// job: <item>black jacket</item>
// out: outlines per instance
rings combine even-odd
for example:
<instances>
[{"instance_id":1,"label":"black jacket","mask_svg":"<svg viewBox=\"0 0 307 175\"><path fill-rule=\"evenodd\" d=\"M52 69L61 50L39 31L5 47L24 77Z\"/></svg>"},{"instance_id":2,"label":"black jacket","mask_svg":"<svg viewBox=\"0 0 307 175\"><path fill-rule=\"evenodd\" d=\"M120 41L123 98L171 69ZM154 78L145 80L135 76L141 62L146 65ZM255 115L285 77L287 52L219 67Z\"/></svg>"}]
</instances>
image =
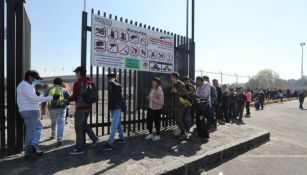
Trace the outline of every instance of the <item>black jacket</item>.
<instances>
[{"instance_id":1,"label":"black jacket","mask_svg":"<svg viewBox=\"0 0 307 175\"><path fill-rule=\"evenodd\" d=\"M125 105L125 103L124 99L122 95L122 87L119 83L113 82L109 82L109 106L111 110L112 110L116 109L121 108L123 109Z\"/></svg>"}]
</instances>

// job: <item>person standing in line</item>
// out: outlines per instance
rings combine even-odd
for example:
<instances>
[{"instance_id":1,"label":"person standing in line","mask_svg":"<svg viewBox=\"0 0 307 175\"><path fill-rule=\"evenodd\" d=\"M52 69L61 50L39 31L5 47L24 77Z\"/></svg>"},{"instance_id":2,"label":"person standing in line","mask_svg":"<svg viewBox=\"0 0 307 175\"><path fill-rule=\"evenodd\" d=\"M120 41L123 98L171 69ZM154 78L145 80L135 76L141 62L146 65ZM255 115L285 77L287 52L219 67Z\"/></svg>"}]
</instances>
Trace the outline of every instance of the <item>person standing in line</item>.
<instances>
[{"instance_id":1,"label":"person standing in line","mask_svg":"<svg viewBox=\"0 0 307 175\"><path fill-rule=\"evenodd\" d=\"M246 99L246 116L250 116L250 104L252 100L252 94L250 90L251 89L246 89L244 95L245 93Z\"/></svg>"},{"instance_id":2,"label":"person standing in line","mask_svg":"<svg viewBox=\"0 0 307 175\"><path fill-rule=\"evenodd\" d=\"M228 117L231 123L233 123L236 117L237 117L236 114L236 108L237 98L237 94L235 92L233 87L230 87L229 90L228 106Z\"/></svg>"},{"instance_id":3,"label":"person standing in line","mask_svg":"<svg viewBox=\"0 0 307 175\"><path fill-rule=\"evenodd\" d=\"M55 139L57 133L57 142L59 146L62 145L63 141L64 130L66 113L66 103L64 103L64 99L65 99L69 98L71 94L68 90L63 87L63 82L61 78L55 78L53 84L54 82L54 86L46 90L44 96L49 96L58 95L60 100L56 101L50 101L48 102L48 106L51 122L51 135L50 139L52 140Z\"/></svg>"},{"instance_id":4,"label":"person standing in line","mask_svg":"<svg viewBox=\"0 0 307 175\"><path fill-rule=\"evenodd\" d=\"M219 124L221 125L225 124L223 115L222 110L222 105L223 95L222 88L221 88L217 79L213 79L212 82L213 85L216 89L217 94L216 103L216 118Z\"/></svg>"},{"instance_id":5,"label":"person standing in line","mask_svg":"<svg viewBox=\"0 0 307 175\"><path fill-rule=\"evenodd\" d=\"M52 100L58 100L59 97L57 95L44 97L38 96L37 95L34 88L31 84L35 81L42 80L37 71L33 70L28 70L25 74L24 80L19 83L17 87L17 101L19 112L24 121L26 128L25 138L24 142L25 152L25 159L32 158L36 158L37 155L41 155L44 153L38 149L38 145L42 131L43 127L40 118L40 104L47 101Z\"/></svg>"},{"instance_id":6,"label":"person standing in line","mask_svg":"<svg viewBox=\"0 0 307 175\"><path fill-rule=\"evenodd\" d=\"M190 110L190 117L186 117L184 122L185 126L185 128L188 132L192 132L190 130L194 123L194 110L193 106L195 99L196 90L194 86L191 82L191 80L188 76L184 76L186 77L183 77L183 83L184 83L186 88L188 91L188 93L187 100L191 102L191 104L188 110Z\"/></svg>"},{"instance_id":7,"label":"person standing in line","mask_svg":"<svg viewBox=\"0 0 307 175\"><path fill-rule=\"evenodd\" d=\"M262 111L264 109L265 95L262 89L261 89L259 93L259 104L261 108Z\"/></svg>"},{"instance_id":8,"label":"person standing in line","mask_svg":"<svg viewBox=\"0 0 307 175\"><path fill-rule=\"evenodd\" d=\"M239 122L243 123L243 119L242 121L244 109L246 100L246 96L244 94L242 87L238 87L237 90L237 113L239 117Z\"/></svg>"},{"instance_id":9,"label":"person standing in line","mask_svg":"<svg viewBox=\"0 0 307 175\"><path fill-rule=\"evenodd\" d=\"M180 131L180 133L177 137L180 139L185 139L187 136L188 131L185 129L184 124L185 118L190 117L190 111L189 109L190 105L188 101L186 99L189 93L185 86L185 84L181 81L179 79L180 76L179 73L175 72L171 74L171 80L173 84L173 89L172 87L171 92L174 96L174 118L178 127Z\"/></svg>"},{"instance_id":10,"label":"person standing in line","mask_svg":"<svg viewBox=\"0 0 307 175\"><path fill-rule=\"evenodd\" d=\"M161 113L164 103L164 94L161 86L161 82L160 78L156 77L155 77L152 82L152 87L149 95L147 98L149 101L149 107L147 115L147 127L149 131L149 133L145 138L145 140L148 140L157 141L161 139L160 135L161 119ZM155 124L156 132L154 136L152 129L154 129L153 128L153 121Z\"/></svg>"},{"instance_id":11,"label":"person standing in line","mask_svg":"<svg viewBox=\"0 0 307 175\"><path fill-rule=\"evenodd\" d=\"M299 101L300 105L299 107L302 111L304 109L303 106L305 96L305 92L303 89L299 94Z\"/></svg>"},{"instance_id":12,"label":"person standing in line","mask_svg":"<svg viewBox=\"0 0 307 175\"><path fill-rule=\"evenodd\" d=\"M228 107L229 92L226 85L223 85L222 88L222 94L223 92L222 99L222 112L223 118L226 123L229 123L230 121L230 119L228 113L229 105Z\"/></svg>"},{"instance_id":13,"label":"person standing in line","mask_svg":"<svg viewBox=\"0 0 307 175\"><path fill-rule=\"evenodd\" d=\"M211 88L209 83L204 81L203 77L200 77L200 76L196 78L196 83L197 87L196 94L197 107L196 126L196 130L199 137L203 138L205 142L207 142L209 138L208 125L209 127L208 123L207 125L210 114L211 109L211 99L210 92Z\"/></svg>"},{"instance_id":14,"label":"person standing in line","mask_svg":"<svg viewBox=\"0 0 307 175\"><path fill-rule=\"evenodd\" d=\"M211 87L210 91L211 105L211 111L210 113L208 125L209 131L216 131L217 127L217 121L215 116L216 108L217 92L216 88L210 83L210 80L208 76L203 76L204 81L209 83L210 87Z\"/></svg>"},{"instance_id":15,"label":"person standing in line","mask_svg":"<svg viewBox=\"0 0 307 175\"><path fill-rule=\"evenodd\" d=\"M119 132L119 139L116 143L124 143L126 142L122 128L121 123L121 113L126 111L126 106L125 101L122 94L122 86L118 83L116 78L116 74L108 74L109 88L109 107L111 111L112 117L111 130L110 135L108 141L102 148L106 151L112 151L116 132Z\"/></svg>"},{"instance_id":16,"label":"person standing in line","mask_svg":"<svg viewBox=\"0 0 307 175\"><path fill-rule=\"evenodd\" d=\"M75 101L76 103L76 107L74 121L75 119L75 124L76 142L75 149L68 154L73 155L77 155L84 154L84 150L85 134L86 132L92 141L92 146L95 146L98 142L98 138L94 133L91 127L88 125L87 120L89 115L92 111L92 104L87 103L84 99L83 96L84 86L87 84L92 84L92 80L88 77L86 77L86 69L80 66L81 67L78 67L74 70L76 78L76 81L73 86L73 92L71 96L66 100L65 99L66 103L71 103L69 102Z\"/></svg>"}]
</instances>

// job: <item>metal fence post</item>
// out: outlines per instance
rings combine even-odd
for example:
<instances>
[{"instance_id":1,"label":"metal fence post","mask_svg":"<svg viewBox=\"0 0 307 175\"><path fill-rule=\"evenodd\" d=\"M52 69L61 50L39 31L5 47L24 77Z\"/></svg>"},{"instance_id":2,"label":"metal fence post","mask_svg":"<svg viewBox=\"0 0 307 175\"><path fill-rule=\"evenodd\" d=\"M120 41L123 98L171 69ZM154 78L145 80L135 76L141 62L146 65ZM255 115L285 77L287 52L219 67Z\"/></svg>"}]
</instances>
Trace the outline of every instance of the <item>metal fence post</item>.
<instances>
[{"instance_id":1,"label":"metal fence post","mask_svg":"<svg viewBox=\"0 0 307 175\"><path fill-rule=\"evenodd\" d=\"M87 60L86 58L87 36L87 13L88 12L84 11L82 13L82 24L81 41L81 66L85 68L86 68L86 64Z\"/></svg>"},{"instance_id":2,"label":"metal fence post","mask_svg":"<svg viewBox=\"0 0 307 175\"><path fill-rule=\"evenodd\" d=\"M5 77L4 79L5 72L4 65L5 67L4 56L4 10L5 0L0 0L0 152L2 152L3 153L5 149Z\"/></svg>"}]
</instances>

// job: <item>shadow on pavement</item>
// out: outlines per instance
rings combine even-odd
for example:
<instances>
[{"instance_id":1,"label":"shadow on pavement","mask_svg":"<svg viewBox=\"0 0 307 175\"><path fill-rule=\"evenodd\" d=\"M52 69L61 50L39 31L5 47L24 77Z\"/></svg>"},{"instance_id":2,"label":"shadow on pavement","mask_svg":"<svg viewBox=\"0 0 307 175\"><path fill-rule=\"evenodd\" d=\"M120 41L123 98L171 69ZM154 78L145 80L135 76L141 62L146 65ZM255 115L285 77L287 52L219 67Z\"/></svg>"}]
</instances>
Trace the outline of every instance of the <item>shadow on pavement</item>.
<instances>
[{"instance_id":1,"label":"shadow on pavement","mask_svg":"<svg viewBox=\"0 0 307 175\"><path fill-rule=\"evenodd\" d=\"M97 172L94 174L103 174L129 160L133 160L137 161L145 158L148 159L160 159L166 156L184 156L188 157L196 154L201 148L203 141L195 135L190 137L188 141L180 141L175 138L171 130L161 132L161 140L157 142L147 141L144 140L144 135L135 136L127 139L127 143L123 144L115 144L113 150L109 152L102 150L102 146L106 143L102 142L96 145L95 148L87 148L86 153L82 155L74 156L68 155L68 152L72 150L73 146L64 147L66 145L70 145L75 141L69 140L65 141L62 147L58 147L54 144L43 147L47 152L36 161L31 161L25 160L21 157L9 160L5 159L0 161L0 174L53 174L65 170L84 166L84 172ZM96 170L86 170L86 164L100 163Z\"/></svg>"}]
</instances>

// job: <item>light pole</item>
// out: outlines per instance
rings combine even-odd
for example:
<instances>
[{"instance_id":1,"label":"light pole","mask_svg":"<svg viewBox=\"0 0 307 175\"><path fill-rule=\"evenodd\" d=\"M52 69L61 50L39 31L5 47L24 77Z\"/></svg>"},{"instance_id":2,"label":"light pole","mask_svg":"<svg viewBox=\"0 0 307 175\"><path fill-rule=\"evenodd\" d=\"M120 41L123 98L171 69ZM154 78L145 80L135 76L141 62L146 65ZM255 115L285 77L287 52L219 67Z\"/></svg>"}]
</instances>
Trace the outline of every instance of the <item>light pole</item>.
<instances>
[{"instance_id":1,"label":"light pole","mask_svg":"<svg viewBox=\"0 0 307 175\"><path fill-rule=\"evenodd\" d=\"M305 46L305 42L301 42L300 45L302 48L302 54L301 67L301 81L302 81L304 77L303 76L303 47Z\"/></svg>"}]
</instances>

